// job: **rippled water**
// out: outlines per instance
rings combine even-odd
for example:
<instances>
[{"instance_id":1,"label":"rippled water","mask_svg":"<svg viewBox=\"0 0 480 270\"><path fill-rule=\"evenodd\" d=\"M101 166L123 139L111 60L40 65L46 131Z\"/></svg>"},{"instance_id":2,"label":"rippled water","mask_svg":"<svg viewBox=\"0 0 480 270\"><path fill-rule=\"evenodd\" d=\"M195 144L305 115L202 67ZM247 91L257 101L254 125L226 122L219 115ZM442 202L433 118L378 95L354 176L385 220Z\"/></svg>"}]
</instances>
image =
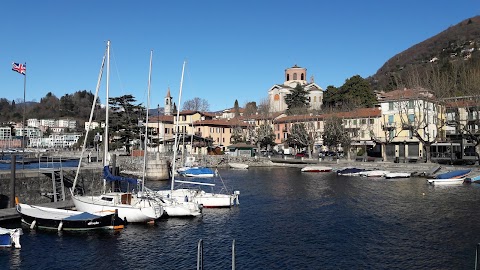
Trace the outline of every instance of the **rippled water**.
<instances>
[{"instance_id":1,"label":"rippled water","mask_svg":"<svg viewBox=\"0 0 480 270\"><path fill-rule=\"evenodd\" d=\"M423 178L392 180L336 176L332 173L302 173L297 168L251 168L247 170L219 170L228 186L241 191L240 206L229 209L204 209L203 217L182 219L174 218L160 220L157 225L130 225L118 234L109 233L63 234L26 231L22 238L22 250L0 249L0 269L196 269L196 256L198 239L204 239L204 269L231 269L231 241L236 240L236 269L474 269L476 244L480 241L479 227L480 215L477 208L480 197L480 184L446 187L428 186ZM156 187L163 186L167 187L169 183L155 183Z\"/></svg>"}]
</instances>

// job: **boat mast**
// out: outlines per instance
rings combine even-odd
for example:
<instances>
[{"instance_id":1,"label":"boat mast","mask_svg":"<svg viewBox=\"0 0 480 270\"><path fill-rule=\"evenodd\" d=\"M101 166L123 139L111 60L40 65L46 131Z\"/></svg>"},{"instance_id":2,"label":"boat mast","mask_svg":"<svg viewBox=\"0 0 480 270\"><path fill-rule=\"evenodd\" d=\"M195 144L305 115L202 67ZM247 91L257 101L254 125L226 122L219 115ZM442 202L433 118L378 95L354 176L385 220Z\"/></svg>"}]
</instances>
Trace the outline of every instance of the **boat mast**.
<instances>
[{"instance_id":1,"label":"boat mast","mask_svg":"<svg viewBox=\"0 0 480 270\"><path fill-rule=\"evenodd\" d=\"M106 117L105 121L104 142L104 148L103 163L104 167L109 165L109 161L107 161L108 151L108 142L109 134L108 130L109 122L109 85L110 65L110 40L108 40L107 43L107 57L106 78Z\"/></svg>"},{"instance_id":2,"label":"boat mast","mask_svg":"<svg viewBox=\"0 0 480 270\"><path fill-rule=\"evenodd\" d=\"M175 132L175 136L174 149L172 167L171 189L171 193L173 192L175 179L174 177L176 164L176 160L178 141L178 131L179 123L178 125L179 119L179 109L177 109L176 116L177 122L176 120ZM186 63L186 61L184 61L182 69L182 72L180 85L178 103L180 107L181 101L182 91L183 85L184 71ZM172 193L171 196L172 198Z\"/></svg>"},{"instance_id":3,"label":"boat mast","mask_svg":"<svg viewBox=\"0 0 480 270\"><path fill-rule=\"evenodd\" d=\"M110 40L108 40L107 43L107 57L106 78L106 107L105 105L106 111L105 125L104 132L104 146L103 163L104 167L109 165L109 159L107 162L108 152L108 148L109 148L108 144L109 134L108 136L109 122L109 86L110 64ZM106 179L103 179L103 193L107 192L106 191Z\"/></svg>"},{"instance_id":4,"label":"boat mast","mask_svg":"<svg viewBox=\"0 0 480 270\"><path fill-rule=\"evenodd\" d=\"M146 169L147 151L148 131L148 127L150 100L150 92L151 82L152 62L153 50L151 50L150 57L149 73L148 82L147 99L146 120L145 127L144 148L144 161L143 165L142 184L142 193L143 193L145 185L144 186L146 175Z\"/></svg>"}]
</instances>

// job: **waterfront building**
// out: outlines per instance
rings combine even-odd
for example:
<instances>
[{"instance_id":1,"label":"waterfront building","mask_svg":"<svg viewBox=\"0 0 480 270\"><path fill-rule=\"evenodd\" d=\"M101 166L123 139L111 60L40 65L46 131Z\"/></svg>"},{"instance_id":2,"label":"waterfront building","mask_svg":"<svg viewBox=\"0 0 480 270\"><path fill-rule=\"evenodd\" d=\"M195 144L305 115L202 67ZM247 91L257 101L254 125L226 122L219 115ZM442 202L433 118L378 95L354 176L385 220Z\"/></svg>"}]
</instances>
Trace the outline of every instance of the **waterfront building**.
<instances>
[{"instance_id":1,"label":"waterfront building","mask_svg":"<svg viewBox=\"0 0 480 270\"><path fill-rule=\"evenodd\" d=\"M320 110L323 102L323 89L318 85L314 81L313 76L311 77L310 82L307 82L307 69L294 65L293 67L285 69L285 81L281 84L276 84L271 87L268 91L268 98L269 102L270 112L283 112L287 110L287 105L285 102L285 97L299 84L308 92L309 110Z\"/></svg>"},{"instance_id":2,"label":"waterfront building","mask_svg":"<svg viewBox=\"0 0 480 270\"><path fill-rule=\"evenodd\" d=\"M422 152L425 143L432 143L442 136L445 116L445 109L435 98L431 92L425 89L400 89L389 92L381 93L377 95L379 105L382 112L382 127L386 135L382 141L386 146L384 155L390 159L394 158L401 161L415 161L423 158L428 154Z\"/></svg>"},{"instance_id":3,"label":"waterfront building","mask_svg":"<svg viewBox=\"0 0 480 270\"><path fill-rule=\"evenodd\" d=\"M208 119L195 121L193 124L193 127L195 131L194 135L200 138L207 138L211 139L214 147L219 147L223 151L227 151L227 147L234 144L234 138L237 136L243 138L248 138L248 127L249 125L238 118L233 119Z\"/></svg>"},{"instance_id":4,"label":"waterfront building","mask_svg":"<svg viewBox=\"0 0 480 270\"><path fill-rule=\"evenodd\" d=\"M163 153L172 150L172 148L168 146L165 142L174 139L174 116L168 115L159 115L155 116L149 117L148 128L153 131L149 136L149 140L157 145L157 149L151 149L151 150Z\"/></svg>"}]
</instances>

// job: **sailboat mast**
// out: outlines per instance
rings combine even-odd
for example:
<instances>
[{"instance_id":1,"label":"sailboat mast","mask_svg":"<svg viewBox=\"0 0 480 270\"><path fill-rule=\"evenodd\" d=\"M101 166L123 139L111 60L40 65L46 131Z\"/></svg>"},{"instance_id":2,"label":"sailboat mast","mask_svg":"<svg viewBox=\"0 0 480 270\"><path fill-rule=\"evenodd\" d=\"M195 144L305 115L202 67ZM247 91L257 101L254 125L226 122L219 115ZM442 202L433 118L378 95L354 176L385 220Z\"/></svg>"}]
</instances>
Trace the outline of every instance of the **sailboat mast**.
<instances>
[{"instance_id":1,"label":"sailboat mast","mask_svg":"<svg viewBox=\"0 0 480 270\"><path fill-rule=\"evenodd\" d=\"M108 151L109 149L108 144L109 134L108 130L109 122L109 91L110 59L110 40L108 40L107 43L107 57L106 78L106 117L105 121L104 142L104 149L103 162L104 166L108 166L109 165L109 161L107 161Z\"/></svg>"},{"instance_id":2,"label":"sailboat mast","mask_svg":"<svg viewBox=\"0 0 480 270\"><path fill-rule=\"evenodd\" d=\"M146 169L147 151L148 131L149 116L150 98L151 77L152 68L152 64L153 50L151 50L150 58L149 71L148 83L147 100L146 120L145 127L144 148L144 161L143 168L142 189L142 193L144 190L145 184Z\"/></svg>"},{"instance_id":3,"label":"sailboat mast","mask_svg":"<svg viewBox=\"0 0 480 270\"><path fill-rule=\"evenodd\" d=\"M175 179L174 178L174 173L176 165L176 159L178 143L178 131L179 124L178 126L179 118L179 109L177 109L176 115L177 123L176 121L175 133L174 152L173 156L172 169L171 188L171 192L173 192ZM186 61L184 61L182 69L182 72L180 85L178 103L180 107L181 101L183 84L185 65L186 65Z\"/></svg>"}]
</instances>

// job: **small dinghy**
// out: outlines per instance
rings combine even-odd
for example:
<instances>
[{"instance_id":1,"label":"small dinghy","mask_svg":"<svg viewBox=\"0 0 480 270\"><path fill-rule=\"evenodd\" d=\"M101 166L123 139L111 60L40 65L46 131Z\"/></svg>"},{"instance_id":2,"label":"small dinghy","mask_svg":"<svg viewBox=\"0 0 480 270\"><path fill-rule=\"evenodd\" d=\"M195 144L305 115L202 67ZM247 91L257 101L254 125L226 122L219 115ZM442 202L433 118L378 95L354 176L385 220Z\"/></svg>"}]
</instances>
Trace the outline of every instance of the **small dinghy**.
<instances>
[{"instance_id":1,"label":"small dinghy","mask_svg":"<svg viewBox=\"0 0 480 270\"><path fill-rule=\"evenodd\" d=\"M403 178L407 178L411 177L411 173L395 172L391 172L386 174L385 173L385 177L386 179Z\"/></svg>"},{"instance_id":2,"label":"small dinghy","mask_svg":"<svg viewBox=\"0 0 480 270\"><path fill-rule=\"evenodd\" d=\"M367 177L383 177L387 174L391 172L390 171L380 170L373 170L369 171L365 171L360 173L360 176Z\"/></svg>"},{"instance_id":3,"label":"small dinghy","mask_svg":"<svg viewBox=\"0 0 480 270\"><path fill-rule=\"evenodd\" d=\"M302 167L301 172L330 172L332 171L332 167L320 166L307 166L303 168Z\"/></svg>"},{"instance_id":4,"label":"small dinghy","mask_svg":"<svg viewBox=\"0 0 480 270\"><path fill-rule=\"evenodd\" d=\"M228 163L229 167L235 169L248 169L249 165L244 163L236 163L230 162L232 163Z\"/></svg>"},{"instance_id":5,"label":"small dinghy","mask_svg":"<svg viewBox=\"0 0 480 270\"><path fill-rule=\"evenodd\" d=\"M359 176L360 174L361 173L367 171L366 169L356 168L343 168L345 169L337 170L337 175L346 176Z\"/></svg>"},{"instance_id":6,"label":"small dinghy","mask_svg":"<svg viewBox=\"0 0 480 270\"><path fill-rule=\"evenodd\" d=\"M20 239L20 235L24 234L21 228L12 229L8 229L0 227L0 247L4 247L9 248L13 247L17 248L21 248Z\"/></svg>"},{"instance_id":7,"label":"small dinghy","mask_svg":"<svg viewBox=\"0 0 480 270\"><path fill-rule=\"evenodd\" d=\"M471 171L471 169L467 169L463 170L458 170L452 171L445 173L440 174L436 176L432 179L428 179L427 181L429 184L436 185L448 185L463 184L467 176Z\"/></svg>"}]
</instances>

